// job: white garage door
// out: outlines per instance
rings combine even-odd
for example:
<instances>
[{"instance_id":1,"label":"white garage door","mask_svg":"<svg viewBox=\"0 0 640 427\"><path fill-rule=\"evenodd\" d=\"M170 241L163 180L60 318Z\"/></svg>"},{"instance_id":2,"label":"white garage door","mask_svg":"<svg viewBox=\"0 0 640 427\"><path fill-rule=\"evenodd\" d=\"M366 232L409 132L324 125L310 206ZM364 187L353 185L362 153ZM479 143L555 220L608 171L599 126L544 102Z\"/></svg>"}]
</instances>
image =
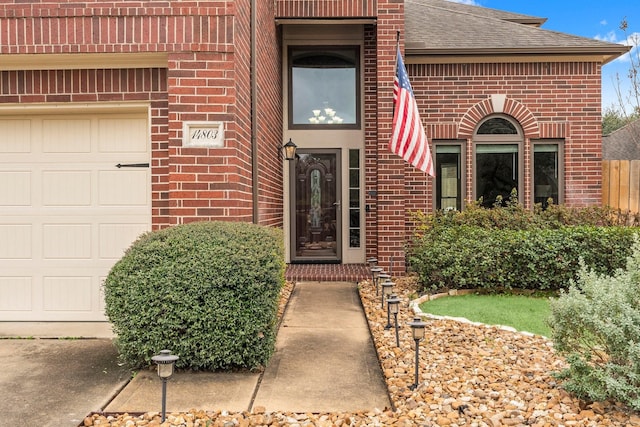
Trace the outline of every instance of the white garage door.
<instances>
[{"instance_id":1,"label":"white garage door","mask_svg":"<svg viewBox=\"0 0 640 427\"><path fill-rule=\"evenodd\" d=\"M147 166L150 158L149 127L146 113L96 114L66 113L62 115L0 116L0 321L105 321L101 285L109 270L135 238L151 228L151 186L150 170Z\"/></svg>"}]
</instances>

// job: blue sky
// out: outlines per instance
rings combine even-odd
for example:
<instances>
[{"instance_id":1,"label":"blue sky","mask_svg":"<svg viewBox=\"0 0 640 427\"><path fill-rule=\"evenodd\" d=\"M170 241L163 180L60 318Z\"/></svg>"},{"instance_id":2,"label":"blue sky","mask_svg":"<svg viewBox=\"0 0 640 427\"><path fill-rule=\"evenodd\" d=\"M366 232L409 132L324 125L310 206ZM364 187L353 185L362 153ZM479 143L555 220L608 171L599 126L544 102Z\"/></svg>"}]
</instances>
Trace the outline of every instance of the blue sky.
<instances>
[{"instance_id":1,"label":"blue sky","mask_svg":"<svg viewBox=\"0 0 640 427\"><path fill-rule=\"evenodd\" d=\"M574 35L603 40L615 43L623 43L625 39L625 33L619 29L621 20L626 19L628 23L627 36L638 37L640 42L640 5L637 0L503 0L452 0L460 3L473 4L490 8L547 18L542 28ZM603 108L613 105L618 105L614 80L617 73L624 84L621 88L624 93L629 86L627 74L630 67L629 58L626 56L607 64L603 68Z\"/></svg>"}]
</instances>

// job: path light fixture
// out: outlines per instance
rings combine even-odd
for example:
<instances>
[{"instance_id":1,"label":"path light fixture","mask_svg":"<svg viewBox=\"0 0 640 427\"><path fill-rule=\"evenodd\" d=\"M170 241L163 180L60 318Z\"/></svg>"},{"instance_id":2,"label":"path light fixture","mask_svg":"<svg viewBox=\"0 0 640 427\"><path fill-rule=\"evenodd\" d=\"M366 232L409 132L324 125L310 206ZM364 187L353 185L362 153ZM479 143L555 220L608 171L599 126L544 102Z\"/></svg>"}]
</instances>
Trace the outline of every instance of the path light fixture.
<instances>
[{"instance_id":1,"label":"path light fixture","mask_svg":"<svg viewBox=\"0 0 640 427\"><path fill-rule=\"evenodd\" d=\"M296 156L296 152L297 146L294 142L293 144L291 137L288 142L281 147L281 151L285 160L290 161L295 160Z\"/></svg>"},{"instance_id":2,"label":"path light fixture","mask_svg":"<svg viewBox=\"0 0 640 427\"><path fill-rule=\"evenodd\" d=\"M390 281L390 275L384 272L383 272L379 274L378 279L378 284L382 285L383 284L388 281ZM378 295L378 288L376 288L376 295Z\"/></svg>"},{"instance_id":3,"label":"path light fixture","mask_svg":"<svg viewBox=\"0 0 640 427\"><path fill-rule=\"evenodd\" d=\"M161 350L159 355L153 356L152 359L157 365L157 375L162 379L162 418L161 422L164 422L166 418L166 384L168 379L173 375L175 363L179 358L179 356L171 354L170 350Z\"/></svg>"},{"instance_id":4,"label":"path light fixture","mask_svg":"<svg viewBox=\"0 0 640 427\"><path fill-rule=\"evenodd\" d=\"M380 267L372 267L371 270L372 276L372 280L376 290L376 295L378 295L378 286L379 276L383 271L384 270Z\"/></svg>"},{"instance_id":5,"label":"path light fixture","mask_svg":"<svg viewBox=\"0 0 640 427\"><path fill-rule=\"evenodd\" d=\"M423 339L425 335L425 331L426 323L422 321L420 317L414 317L413 321L409 323L412 331L412 335L415 343L415 377L414 384L410 385L409 388L410 390L414 390L418 387L419 371L419 342Z\"/></svg>"},{"instance_id":6,"label":"path light fixture","mask_svg":"<svg viewBox=\"0 0 640 427\"><path fill-rule=\"evenodd\" d=\"M366 261L368 264L370 268L372 268L376 266L378 261L377 258L373 257L369 258Z\"/></svg>"},{"instance_id":7,"label":"path light fixture","mask_svg":"<svg viewBox=\"0 0 640 427\"><path fill-rule=\"evenodd\" d=\"M381 302L381 308L384 308L384 304L385 298L388 298L393 292L394 283L389 280L384 281L381 286L382 290L381 295L382 293Z\"/></svg>"},{"instance_id":8,"label":"path light fixture","mask_svg":"<svg viewBox=\"0 0 640 427\"><path fill-rule=\"evenodd\" d=\"M394 314L394 320L396 340L396 346L399 347L399 342L398 319L399 305L402 300L393 293L387 300L388 309L387 310L388 323L385 327L385 329L390 329L391 327L389 313Z\"/></svg>"}]
</instances>

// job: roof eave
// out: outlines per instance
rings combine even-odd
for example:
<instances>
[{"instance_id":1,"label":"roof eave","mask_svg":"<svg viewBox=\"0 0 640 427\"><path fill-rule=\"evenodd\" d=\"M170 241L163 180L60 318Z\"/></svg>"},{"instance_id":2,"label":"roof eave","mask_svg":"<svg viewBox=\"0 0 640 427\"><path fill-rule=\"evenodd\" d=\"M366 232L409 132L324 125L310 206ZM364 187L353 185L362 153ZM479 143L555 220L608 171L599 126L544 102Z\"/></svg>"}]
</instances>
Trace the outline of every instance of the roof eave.
<instances>
[{"instance_id":1,"label":"roof eave","mask_svg":"<svg viewBox=\"0 0 640 427\"><path fill-rule=\"evenodd\" d=\"M573 47L517 48L463 48L441 49L429 49L414 47L407 43L406 49L407 63L441 63L443 58L459 58L460 60L454 62L485 62L489 59L494 60L502 58L502 62L508 62L513 58L529 58L533 61L539 61L542 57L546 60L554 59L556 61L560 61L569 57L592 58L597 62L601 62L603 65L616 59L630 50L630 46L618 45L599 49L591 47Z\"/></svg>"},{"instance_id":2,"label":"roof eave","mask_svg":"<svg viewBox=\"0 0 640 427\"><path fill-rule=\"evenodd\" d=\"M506 19L504 19L505 21L512 22L520 24L529 25L533 26L538 27L542 26L547 20L547 18L542 18L532 17L530 18Z\"/></svg>"}]
</instances>

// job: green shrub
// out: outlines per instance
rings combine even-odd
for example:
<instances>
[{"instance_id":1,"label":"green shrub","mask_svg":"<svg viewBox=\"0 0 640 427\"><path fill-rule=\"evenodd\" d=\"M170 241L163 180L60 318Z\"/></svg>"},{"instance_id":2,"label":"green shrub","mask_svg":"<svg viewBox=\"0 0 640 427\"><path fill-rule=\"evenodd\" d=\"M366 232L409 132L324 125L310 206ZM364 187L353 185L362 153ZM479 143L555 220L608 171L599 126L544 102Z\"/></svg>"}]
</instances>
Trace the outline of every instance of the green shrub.
<instances>
[{"instance_id":1,"label":"green shrub","mask_svg":"<svg viewBox=\"0 0 640 427\"><path fill-rule=\"evenodd\" d=\"M624 266L626 257L630 254L631 240L636 229L628 227L573 226L549 225L532 213L509 207L493 209L472 208L470 213L439 213L429 216L418 216L419 226L407 252L407 260L412 270L418 274L421 290L429 292L442 289L479 288L494 291L515 288L542 290L556 290L566 287L570 280L577 277L580 256L590 266L600 273L609 273Z\"/></svg>"},{"instance_id":2,"label":"green shrub","mask_svg":"<svg viewBox=\"0 0 640 427\"><path fill-rule=\"evenodd\" d=\"M583 399L599 401L611 398L624 403L636 410L640 410L640 298L640 240L636 237L632 255L628 258L626 270L619 270L611 276L599 274L582 264L578 279L566 292L561 293L560 297L551 301L551 315L548 322L552 330L552 337L556 349L566 356L571 366L557 376L565 380L563 387Z\"/></svg>"},{"instance_id":3,"label":"green shrub","mask_svg":"<svg viewBox=\"0 0 640 427\"><path fill-rule=\"evenodd\" d=\"M281 230L244 223L218 222L198 222L173 227L143 235L128 249L123 257L111 270L104 284L107 316L112 323L121 356L134 367L150 364L152 356L165 348L180 356L177 367L201 370L213 370L239 367L253 369L265 365L274 351L276 331L278 300L284 280L284 250Z\"/></svg>"}]
</instances>

